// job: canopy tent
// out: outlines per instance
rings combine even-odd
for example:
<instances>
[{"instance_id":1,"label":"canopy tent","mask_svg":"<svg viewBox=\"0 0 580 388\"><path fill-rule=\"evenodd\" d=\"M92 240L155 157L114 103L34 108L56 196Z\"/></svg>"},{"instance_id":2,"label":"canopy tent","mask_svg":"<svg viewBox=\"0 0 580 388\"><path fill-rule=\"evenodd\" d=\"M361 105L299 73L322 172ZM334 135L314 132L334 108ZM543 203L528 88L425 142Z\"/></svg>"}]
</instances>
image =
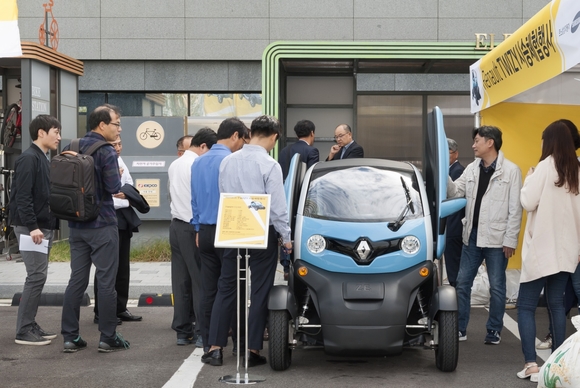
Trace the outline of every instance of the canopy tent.
<instances>
[{"instance_id":1,"label":"canopy tent","mask_svg":"<svg viewBox=\"0 0 580 388\"><path fill-rule=\"evenodd\" d=\"M580 126L580 58L580 3L576 0L553 0L508 38L470 67L471 93L471 112L478 114L479 125L493 125L499 127L503 134L503 143L502 150L508 158L519 166L524 177L530 168L538 163L541 153L541 132L552 122L565 117ZM524 217L516 256L510 260L509 268L521 268L521 246L525 221Z\"/></svg>"}]
</instances>

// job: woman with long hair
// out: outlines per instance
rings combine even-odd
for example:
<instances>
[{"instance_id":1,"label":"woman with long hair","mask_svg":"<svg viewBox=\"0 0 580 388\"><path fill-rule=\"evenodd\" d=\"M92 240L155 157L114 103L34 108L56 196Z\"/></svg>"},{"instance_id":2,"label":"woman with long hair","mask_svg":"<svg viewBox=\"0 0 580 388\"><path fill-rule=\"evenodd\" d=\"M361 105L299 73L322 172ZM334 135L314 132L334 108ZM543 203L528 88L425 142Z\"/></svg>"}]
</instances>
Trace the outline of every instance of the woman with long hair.
<instances>
[{"instance_id":1,"label":"woman with long hair","mask_svg":"<svg viewBox=\"0 0 580 388\"><path fill-rule=\"evenodd\" d=\"M518 325L525 362L524 369L516 374L520 379L529 378L533 381L537 381L539 369L536 360L535 339L536 335L535 312L542 288L548 304L553 337L552 350L556 349L564 342L566 333L566 319L563 300L565 287L569 277L577 268L580 255L580 197L579 193L580 171L580 163L576 155L573 138L567 125L561 121L556 121L548 126L542 133L542 155L536 168L530 168L521 191L520 199L523 207L528 213L522 251L522 265L518 303Z\"/></svg>"}]
</instances>

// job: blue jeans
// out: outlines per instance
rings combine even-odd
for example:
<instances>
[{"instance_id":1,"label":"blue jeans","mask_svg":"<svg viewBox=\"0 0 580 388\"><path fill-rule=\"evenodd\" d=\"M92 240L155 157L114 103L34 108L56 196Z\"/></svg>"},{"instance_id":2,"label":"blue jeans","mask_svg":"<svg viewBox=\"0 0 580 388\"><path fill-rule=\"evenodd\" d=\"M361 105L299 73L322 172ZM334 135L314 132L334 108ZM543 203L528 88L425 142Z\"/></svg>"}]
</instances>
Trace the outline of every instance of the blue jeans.
<instances>
[{"instance_id":1,"label":"blue jeans","mask_svg":"<svg viewBox=\"0 0 580 388\"><path fill-rule=\"evenodd\" d=\"M557 348L564 342L566 334L566 318L564 304L564 291L570 274L566 272L560 272L555 274L528 282L520 284L519 294L517 303L518 313L518 327L521 339L522 349L526 363L532 362L536 362L536 355L535 344L536 332L535 313L542 288L546 298L548 308L550 312L549 316L553 340L552 347L552 351Z\"/></svg>"},{"instance_id":2,"label":"blue jeans","mask_svg":"<svg viewBox=\"0 0 580 388\"><path fill-rule=\"evenodd\" d=\"M471 233L468 246L463 246L460 262L460 267L457 279L458 313L459 330L465 334L469 322L470 310L471 289L479 267L485 258L490 285L490 304L489 315L486 327L489 330L501 331L503 327L503 316L505 312L506 294L506 270L508 262L502 248L481 248L476 246L477 230L475 227Z\"/></svg>"},{"instance_id":3,"label":"blue jeans","mask_svg":"<svg viewBox=\"0 0 580 388\"><path fill-rule=\"evenodd\" d=\"M571 278L574 291L576 295L577 299L578 306L580 312L580 264L579 264L576 269L574 273L571 274Z\"/></svg>"}]
</instances>

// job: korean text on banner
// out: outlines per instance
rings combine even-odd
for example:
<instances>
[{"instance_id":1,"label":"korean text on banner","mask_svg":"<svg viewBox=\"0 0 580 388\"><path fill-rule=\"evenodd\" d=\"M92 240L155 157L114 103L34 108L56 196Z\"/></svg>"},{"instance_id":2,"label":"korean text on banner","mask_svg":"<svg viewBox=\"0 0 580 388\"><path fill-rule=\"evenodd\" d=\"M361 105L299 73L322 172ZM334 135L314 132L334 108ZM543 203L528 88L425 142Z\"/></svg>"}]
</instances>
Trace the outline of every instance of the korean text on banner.
<instances>
[{"instance_id":1,"label":"korean text on banner","mask_svg":"<svg viewBox=\"0 0 580 388\"><path fill-rule=\"evenodd\" d=\"M580 38L580 3L576 0L553 0L508 38L480 60L470 67L471 112L474 113L503 101L550 79L576 65L580 60L580 46L577 42Z\"/></svg>"},{"instance_id":2,"label":"korean text on banner","mask_svg":"<svg viewBox=\"0 0 580 388\"><path fill-rule=\"evenodd\" d=\"M20 35L18 25L18 15L17 0L0 0L0 38L0 57L14 57L21 56L22 52L20 40Z\"/></svg>"}]
</instances>

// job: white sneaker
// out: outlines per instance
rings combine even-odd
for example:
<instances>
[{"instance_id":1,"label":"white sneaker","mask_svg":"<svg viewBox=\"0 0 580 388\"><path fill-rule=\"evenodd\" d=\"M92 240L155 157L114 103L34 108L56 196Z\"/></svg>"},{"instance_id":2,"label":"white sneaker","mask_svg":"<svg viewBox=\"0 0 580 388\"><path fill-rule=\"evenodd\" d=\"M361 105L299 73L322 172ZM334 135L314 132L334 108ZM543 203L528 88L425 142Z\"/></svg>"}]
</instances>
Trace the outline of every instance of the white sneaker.
<instances>
[{"instance_id":1,"label":"white sneaker","mask_svg":"<svg viewBox=\"0 0 580 388\"><path fill-rule=\"evenodd\" d=\"M551 334L548 334L540 343L536 345L536 349L540 350L551 349L552 347L552 339Z\"/></svg>"},{"instance_id":2,"label":"white sneaker","mask_svg":"<svg viewBox=\"0 0 580 388\"><path fill-rule=\"evenodd\" d=\"M464 333L460 331L459 331L458 335L459 337L459 341L462 342L467 340L467 336L466 333Z\"/></svg>"}]
</instances>

